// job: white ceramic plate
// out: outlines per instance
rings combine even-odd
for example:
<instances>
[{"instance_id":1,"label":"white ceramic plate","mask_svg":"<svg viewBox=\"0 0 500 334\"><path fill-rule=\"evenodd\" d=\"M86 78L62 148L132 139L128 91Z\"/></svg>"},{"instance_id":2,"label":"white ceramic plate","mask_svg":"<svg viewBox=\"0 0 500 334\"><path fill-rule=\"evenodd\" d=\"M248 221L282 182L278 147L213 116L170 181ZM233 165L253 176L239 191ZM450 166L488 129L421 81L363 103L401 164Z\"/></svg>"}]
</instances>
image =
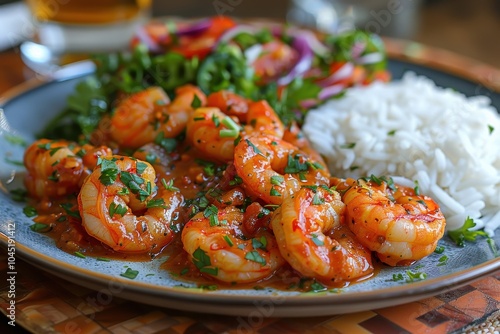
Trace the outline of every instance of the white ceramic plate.
<instances>
[{"instance_id":1,"label":"white ceramic plate","mask_svg":"<svg viewBox=\"0 0 500 334\"><path fill-rule=\"evenodd\" d=\"M443 254L433 254L410 268L384 268L376 277L340 290L317 293L303 293L272 290L234 289L210 291L200 289L177 280L159 267L165 258L159 258L145 263L120 261L102 262L90 257L82 258L63 252L56 247L53 240L42 234L31 231L29 227L33 222L22 213L23 204L12 201L3 190L0 194L0 244L6 248L10 237L16 241L16 255L38 267L70 281L95 289L102 295L119 297L150 304L184 310L232 315L258 315L283 317L314 316L347 313L390 306L410 302L455 289L472 281L490 274L500 269L500 259L496 258L485 239L461 249L445 238L439 243L446 248L444 253L449 259L447 265L438 266L438 260ZM29 141L34 139L34 134L38 132L46 122L64 107L67 95L72 92L74 85L84 77L53 81L26 89L4 99L3 108L11 126ZM430 68L401 61L391 60L390 69L396 79L405 71L410 70L435 80L439 85L451 87L470 95L477 92L478 84ZM0 126L0 180L5 186L10 178L15 183L21 181L23 170L5 162L5 155L18 160L22 157L22 148L2 140ZM425 272L428 279L411 283L393 280L393 275L401 273L406 277L405 270ZM121 277L127 266L140 272L134 280ZM492 92L490 96L498 109L500 105L500 95ZM500 245L500 234L494 240Z\"/></svg>"}]
</instances>

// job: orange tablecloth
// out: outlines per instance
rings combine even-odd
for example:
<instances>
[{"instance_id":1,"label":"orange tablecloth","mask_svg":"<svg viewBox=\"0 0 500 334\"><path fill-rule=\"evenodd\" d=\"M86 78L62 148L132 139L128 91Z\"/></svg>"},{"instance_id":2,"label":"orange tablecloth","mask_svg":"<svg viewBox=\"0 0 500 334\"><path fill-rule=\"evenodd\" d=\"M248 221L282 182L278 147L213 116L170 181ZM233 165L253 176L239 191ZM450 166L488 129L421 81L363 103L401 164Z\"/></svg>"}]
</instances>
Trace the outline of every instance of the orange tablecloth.
<instances>
[{"instance_id":1,"label":"orange tablecloth","mask_svg":"<svg viewBox=\"0 0 500 334\"><path fill-rule=\"evenodd\" d=\"M16 259L16 305L15 316L16 324L36 333L125 333L303 333L381 333L385 334L398 333L436 333L463 332L470 326L484 323L488 317L496 319L500 303L500 274L489 277L450 292L416 302L392 307L343 315L303 318L269 318L258 312L249 317L235 317L185 312L141 304L94 291L61 279L37 269L20 259ZM0 289L0 309L5 314L9 314L9 285L4 282ZM0 270L5 277L8 271L5 250L0 256Z\"/></svg>"}]
</instances>

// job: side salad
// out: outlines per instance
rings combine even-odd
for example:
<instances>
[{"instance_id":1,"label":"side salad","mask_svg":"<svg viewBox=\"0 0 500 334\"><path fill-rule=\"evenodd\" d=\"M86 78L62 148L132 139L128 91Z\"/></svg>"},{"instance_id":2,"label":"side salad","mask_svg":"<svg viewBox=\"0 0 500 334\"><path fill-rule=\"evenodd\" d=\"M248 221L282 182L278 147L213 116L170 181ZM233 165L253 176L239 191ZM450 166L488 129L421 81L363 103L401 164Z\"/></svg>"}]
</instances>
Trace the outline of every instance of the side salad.
<instances>
[{"instance_id":1,"label":"side salad","mask_svg":"<svg viewBox=\"0 0 500 334\"><path fill-rule=\"evenodd\" d=\"M193 84L199 87L207 94L223 90L229 90L252 100L266 99L285 124L301 123L307 110L329 99L341 96L347 87L368 84L376 80L389 81L390 76L386 68L387 58L382 41L378 36L361 31L352 31L337 35L316 34L309 31L283 25L267 25L240 23L228 17L219 16L193 22L177 21L154 21L141 28L130 43L130 50L119 53L94 55L91 59L98 65L95 74L78 84L74 92L68 99L67 108L47 125L40 137L85 141L89 139L103 117L113 112L114 106L112 102L123 96L140 91L150 86L161 86L172 98L176 87L186 84Z\"/></svg>"}]
</instances>

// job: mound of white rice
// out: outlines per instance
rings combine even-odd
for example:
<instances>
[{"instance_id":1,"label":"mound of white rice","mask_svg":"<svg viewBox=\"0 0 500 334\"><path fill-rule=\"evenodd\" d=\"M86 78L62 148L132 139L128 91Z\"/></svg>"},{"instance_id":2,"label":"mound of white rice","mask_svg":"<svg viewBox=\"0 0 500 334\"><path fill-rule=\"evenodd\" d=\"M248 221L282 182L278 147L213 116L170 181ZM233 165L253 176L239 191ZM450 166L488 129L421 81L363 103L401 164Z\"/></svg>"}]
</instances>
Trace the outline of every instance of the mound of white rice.
<instances>
[{"instance_id":1,"label":"mound of white rice","mask_svg":"<svg viewBox=\"0 0 500 334\"><path fill-rule=\"evenodd\" d=\"M418 181L421 192L430 196L438 202L447 219L447 229L456 229L462 226L467 217L473 218L478 229L483 227L491 236L500 223L500 117L487 97L467 97L450 89L439 88L429 79L408 72L402 80L385 84L376 83L369 86L350 89L344 98L331 101L308 113L303 130L313 145L326 159L332 175L339 177L361 177L373 174L377 176L392 176L396 183L414 187L414 180Z\"/></svg>"}]
</instances>

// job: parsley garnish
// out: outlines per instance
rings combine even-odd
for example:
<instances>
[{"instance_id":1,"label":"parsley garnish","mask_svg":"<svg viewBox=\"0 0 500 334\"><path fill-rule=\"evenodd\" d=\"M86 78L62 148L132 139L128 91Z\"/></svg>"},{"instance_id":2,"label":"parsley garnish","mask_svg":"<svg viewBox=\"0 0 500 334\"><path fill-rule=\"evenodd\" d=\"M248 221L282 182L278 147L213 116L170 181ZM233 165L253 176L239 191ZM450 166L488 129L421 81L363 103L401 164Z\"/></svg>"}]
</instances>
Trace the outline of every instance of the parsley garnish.
<instances>
[{"instance_id":1,"label":"parsley garnish","mask_svg":"<svg viewBox=\"0 0 500 334\"><path fill-rule=\"evenodd\" d=\"M112 219L116 213L117 214L123 217L127 212L127 207L120 204L116 204L115 202L111 202L109 208L109 215Z\"/></svg>"},{"instance_id":2,"label":"parsley garnish","mask_svg":"<svg viewBox=\"0 0 500 334\"><path fill-rule=\"evenodd\" d=\"M76 251L75 250L74 255L81 258L86 258L86 256L80 252Z\"/></svg>"},{"instance_id":3,"label":"parsley garnish","mask_svg":"<svg viewBox=\"0 0 500 334\"><path fill-rule=\"evenodd\" d=\"M254 153L258 154L262 156L264 156L261 150L253 144L250 140L246 139L245 138L246 143L253 149Z\"/></svg>"},{"instance_id":4,"label":"parsley garnish","mask_svg":"<svg viewBox=\"0 0 500 334\"><path fill-rule=\"evenodd\" d=\"M281 185L284 181L284 177L280 175L273 175L272 177L271 175L270 181L272 185Z\"/></svg>"},{"instance_id":5,"label":"parsley garnish","mask_svg":"<svg viewBox=\"0 0 500 334\"><path fill-rule=\"evenodd\" d=\"M179 188L175 187L173 184L173 179L172 179L167 182L163 177L161 181L161 182L165 189L169 191L179 191Z\"/></svg>"},{"instance_id":6,"label":"parsley garnish","mask_svg":"<svg viewBox=\"0 0 500 334\"><path fill-rule=\"evenodd\" d=\"M131 269L132 268L127 268L127 270L123 273L120 274L120 276L130 279L135 279L137 276L139 272L139 271Z\"/></svg>"},{"instance_id":7,"label":"parsley garnish","mask_svg":"<svg viewBox=\"0 0 500 334\"><path fill-rule=\"evenodd\" d=\"M300 155L296 154L293 158L290 154L288 157L287 165L284 170L284 172L289 174L302 172L308 170L308 166L306 163L302 163L300 160Z\"/></svg>"},{"instance_id":8,"label":"parsley garnish","mask_svg":"<svg viewBox=\"0 0 500 334\"><path fill-rule=\"evenodd\" d=\"M138 161L136 164L136 166L137 174L140 175L144 172L148 165L146 163Z\"/></svg>"},{"instance_id":9,"label":"parsley garnish","mask_svg":"<svg viewBox=\"0 0 500 334\"><path fill-rule=\"evenodd\" d=\"M104 185L107 186L113 184L116 180L117 177L119 173L119 169L117 165L114 161L105 159L99 159L101 160L98 162L98 166L99 164L101 168L101 174L99 177L100 182Z\"/></svg>"},{"instance_id":10,"label":"parsley garnish","mask_svg":"<svg viewBox=\"0 0 500 334\"><path fill-rule=\"evenodd\" d=\"M347 144L343 144L339 146L340 148L347 149L351 149L355 147L356 143L345 143Z\"/></svg>"},{"instance_id":11,"label":"parsley garnish","mask_svg":"<svg viewBox=\"0 0 500 334\"><path fill-rule=\"evenodd\" d=\"M311 234L311 239L314 243L315 244L318 246L324 246L324 242L318 238L319 237L315 234Z\"/></svg>"},{"instance_id":12,"label":"parsley garnish","mask_svg":"<svg viewBox=\"0 0 500 334\"><path fill-rule=\"evenodd\" d=\"M37 213L36 209L32 206L26 206L23 208L23 212L26 216L31 218L32 217L37 216L38 213Z\"/></svg>"},{"instance_id":13,"label":"parsley garnish","mask_svg":"<svg viewBox=\"0 0 500 334\"><path fill-rule=\"evenodd\" d=\"M448 256L444 255L440 257L438 261L439 263L438 262L437 266L442 266L446 265L448 260Z\"/></svg>"},{"instance_id":14,"label":"parsley garnish","mask_svg":"<svg viewBox=\"0 0 500 334\"><path fill-rule=\"evenodd\" d=\"M172 138L166 138L163 131L157 134L154 143L162 147L168 153L170 153L174 151L177 145L177 143L176 139Z\"/></svg>"},{"instance_id":15,"label":"parsley garnish","mask_svg":"<svg viewBox=\"0 0 500 334\"><path fill-rule=\"evenodd\" d=\"M484 237L489 238L488 234L483 231L471 231L470 229L476 226L475 222L472 218L468 217L465 221L463 226L459 229L448 231L448 236L460 247L465 247L465 241L475 242L478 237Z\"/></svg>"},{"instance_id":16,"label":"parsley garnish","mask_svg":"<svg viewBox=\"0 0 500 334\"><path fill-rule=\"evenodd\" d=\"M264 266L266 265L266 260L260 255L258 251L254 250L254 251L249 252L245 255L245 259L255 262L256 262Z\"/></svg>"},{"instance_id":17,"label":"parsley garnish","mask_svg":"<svg viewBox=\"0 0 500 334\"><path fill-rule=\"evenodd\" d=\"M320 197L319 198L319 193L315 193L312 200L312 204L315 205L320 205L325 203L325 202L324 198Z\"/></svg>"},{"instance_id":18,"label":"parsley garnish","mask_svg":"<svg viewBox=\"0 0 500 334\"><path fill-rule=\"evenodd\" d=\"M197 109L197 108L201 107L202 103L200 99L197 94L196 95L195 93L192 101L191 106L193 109Z\"/></svg>"},{"instance_id":19,"label":"parsley garnish","mask_svg":"<svg viewBox=\"0 0 500 334\"><path fill-rule=\"evenodd\" d=\"M48 225L41 223L36 223L29 226L32 231L37 232L43 233L48 232L53 228L49 225Z\"/></svg>"},{"instance_id":20,"label":"parsley garnish","mask_svg":"<svg viewBox=\"0 0 500 334\"><path fill-rule=\"evenodd\" d=\"M218 268L216 267L210 267L211 265L211 261L209 256L199 247L194 251L193 256L193 262L198 269L202 272L215 276L217 276L218 272Z\"/></svg>"},{"instance_id":21,"label":"parsley garnish","mask_svg":"<svg viewBox=\"0 0 500 334\"><path fill-rule=\"evenodd\" d=\"M273 196L280 197L281 195L279 191L273 188L271 188L270 192L270 196Z\"/></svg>"},{"instance_id":22,"label":"parsley garnish","mask_svg":"<svg viewBox=\"0 0 500 334\"><path fill-rule=\"evenodd\" d=\"M224 235L223 239L224 237L224 239L231 248L234 245L231 239L228 235Z\"/></svg>"},{"instance_id":23,"label":"parsley garnish","mask_svg":"<svg viewBox=\"0 0 500 334\"><path fill-rule=\"evenodd\" d=\"M411 270L407 270L406 273L408 277L408 279L406 279L406 282L409 283L417 281L425 280L427 278L427 274L426 273L418 272L412 272Z\"/></svg>"},{"instance_id":24,"label":"parsley garnish","mask_svg":"<svg viewBox=\"0 0 500 334\"><path fill-rule=\"evenodd\" d=\"M59 205L61 206L60 207L64 209L67 215L71 216L78 219L82 219L78 210L74 211L72 209L74 205L71 203L63 203Z\"/></svg>"}]
</instances>

